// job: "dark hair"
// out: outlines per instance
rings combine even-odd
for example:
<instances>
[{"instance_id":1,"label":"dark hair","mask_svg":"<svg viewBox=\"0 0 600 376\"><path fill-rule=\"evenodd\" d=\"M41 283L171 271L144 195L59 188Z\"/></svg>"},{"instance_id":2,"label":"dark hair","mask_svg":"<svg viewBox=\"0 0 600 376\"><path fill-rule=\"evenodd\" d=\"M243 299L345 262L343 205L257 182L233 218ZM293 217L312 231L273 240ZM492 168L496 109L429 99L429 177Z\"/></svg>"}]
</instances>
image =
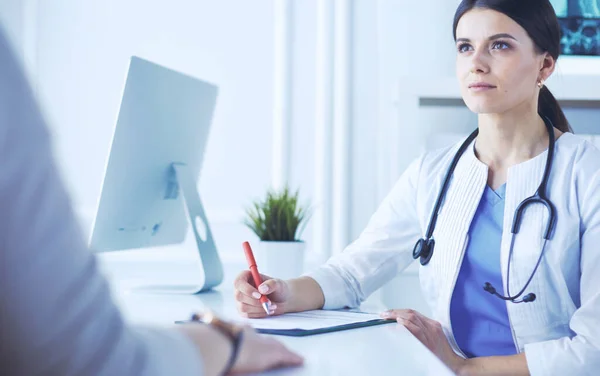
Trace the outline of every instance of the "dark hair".
<instances>
[{"instance_id":1,"label":"dark hair","mask_svg":"<svg viewBox=\"0 0 600 376\"><path fill-rule=\"evenodd\" d=\"M466 13L474 8L481 8L495 10L509 17L525 29L539 51L546 52L557 61L560 51L560 28L556 14L549 0L462 0L455 13L453 25L453 36L456 41L456 31L459 20ZM547 87L543 86L540 92L538 100L538 113L549 118L557 129L563 132L573 132L559 104Z\"/></svg>"}]
</instances>

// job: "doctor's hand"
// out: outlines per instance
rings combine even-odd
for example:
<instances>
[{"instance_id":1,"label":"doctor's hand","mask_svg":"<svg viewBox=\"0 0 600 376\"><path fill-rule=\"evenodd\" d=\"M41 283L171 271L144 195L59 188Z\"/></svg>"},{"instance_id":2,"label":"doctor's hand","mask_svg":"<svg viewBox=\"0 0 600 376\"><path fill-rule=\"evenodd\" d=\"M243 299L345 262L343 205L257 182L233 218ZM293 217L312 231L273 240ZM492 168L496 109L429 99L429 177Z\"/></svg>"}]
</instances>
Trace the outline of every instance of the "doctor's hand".
<instances>
[{"instance_id":1,"label":"doctor's hand","mask_svg":"<svg viewBox=\"0 0 600 376\"><path fill-rule=\"evenodd\" d=\"M394 319L401 324L407 329L448 367L456 373L461 369L465 360L453 351L445 335L439 322L432 320L418 312L410 309L392 309L382 313L381 317L387 319Z\"/></svg>"},{"instance_id":2,"label":"doctor's hand","mask_svg":"<svg viewBox=\"0 0 600 376\"><path fill-rule=\"evenodd\" d=\"M251 272L249 270L245 270L238 275L234 282L234 297L237 303L237 308L239 312L243 317L252 318L262 318L267 316L259 300L262 294L267 296L271 303L271 308L274 309L272 315L278 315L286 312L285 308L291 297L290 289L288 283L284 280L272 278L266 275L260 274L263 282L258 288L254 284Z\"/></svg>"}]
</instances>

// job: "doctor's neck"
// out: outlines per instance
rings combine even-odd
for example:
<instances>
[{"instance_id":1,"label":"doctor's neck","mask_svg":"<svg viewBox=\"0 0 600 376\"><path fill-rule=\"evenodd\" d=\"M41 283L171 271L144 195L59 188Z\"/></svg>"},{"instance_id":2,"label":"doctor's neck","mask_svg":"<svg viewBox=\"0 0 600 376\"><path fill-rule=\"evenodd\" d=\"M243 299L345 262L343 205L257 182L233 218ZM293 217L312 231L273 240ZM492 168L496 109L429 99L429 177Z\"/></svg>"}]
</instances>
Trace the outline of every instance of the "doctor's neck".
<instances>
[{"instance_id":1,"label":"doctor's neck","mask_svg":"<svg viewBox=\"0 0 600 376\"><path fill-rule=\"evenodd\" d=\"M478 158L491 168L506 168L530 159L540 154L548 148L549 140L544 121L535 110L519 110L515 109L499 114L479 114L478 119L479 134L475 141L475 151ZM555 131L555 137L557 138L560 132Z\"/></svg>"}]
</instances>

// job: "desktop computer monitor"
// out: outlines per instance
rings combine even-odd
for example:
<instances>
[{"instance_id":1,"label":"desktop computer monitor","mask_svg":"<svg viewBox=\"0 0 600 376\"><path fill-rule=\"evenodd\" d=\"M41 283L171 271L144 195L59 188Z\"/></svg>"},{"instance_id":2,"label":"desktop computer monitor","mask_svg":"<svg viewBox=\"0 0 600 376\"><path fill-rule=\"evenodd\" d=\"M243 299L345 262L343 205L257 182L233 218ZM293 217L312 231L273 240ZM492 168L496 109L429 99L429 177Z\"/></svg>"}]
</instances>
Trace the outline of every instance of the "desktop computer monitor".
<instances>
[{"instance_id":1,"label":"desktop computer monitor","mask_svg":"<svg viewBox=\"0 0 600 376\"><path fill-rule=\"evenodd\" d=\"M201 263L204 282L199 285L175 290L193 293L208 290L222 282L223 270L197 189L197 185L214 110L218 91L216 86L138 57L132 57L130 63L101 190L90 239L90 247L97 252L113 251L169 245L183 242L191 225Z\"/></svg>"}]
</instances>

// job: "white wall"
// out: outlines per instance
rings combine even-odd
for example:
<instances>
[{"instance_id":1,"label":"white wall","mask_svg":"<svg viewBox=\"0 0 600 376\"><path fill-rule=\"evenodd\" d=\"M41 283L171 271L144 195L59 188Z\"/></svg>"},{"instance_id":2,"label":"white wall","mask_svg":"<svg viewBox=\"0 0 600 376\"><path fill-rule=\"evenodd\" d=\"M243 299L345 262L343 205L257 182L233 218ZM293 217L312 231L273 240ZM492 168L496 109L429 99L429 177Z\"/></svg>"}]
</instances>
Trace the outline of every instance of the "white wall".
<instances>
[{"instance_id":1,"label":"white wall","mask_svg":"<svg viewBox=\"0 0 600 376\"><path fill-rule=\"evenodd\" d=\"M379 116L378 111L378 104L381 99L378 92L379 85L378 76L378 69L381 57L378 42L378 7L376 2L366 1L355 1L353 12L353 85L352 108L352 176L351 180L352 196L350 234L351 238L358 236L379 204L377 194L378 181L376 152Z\"/></svg>"}]
</instances>

